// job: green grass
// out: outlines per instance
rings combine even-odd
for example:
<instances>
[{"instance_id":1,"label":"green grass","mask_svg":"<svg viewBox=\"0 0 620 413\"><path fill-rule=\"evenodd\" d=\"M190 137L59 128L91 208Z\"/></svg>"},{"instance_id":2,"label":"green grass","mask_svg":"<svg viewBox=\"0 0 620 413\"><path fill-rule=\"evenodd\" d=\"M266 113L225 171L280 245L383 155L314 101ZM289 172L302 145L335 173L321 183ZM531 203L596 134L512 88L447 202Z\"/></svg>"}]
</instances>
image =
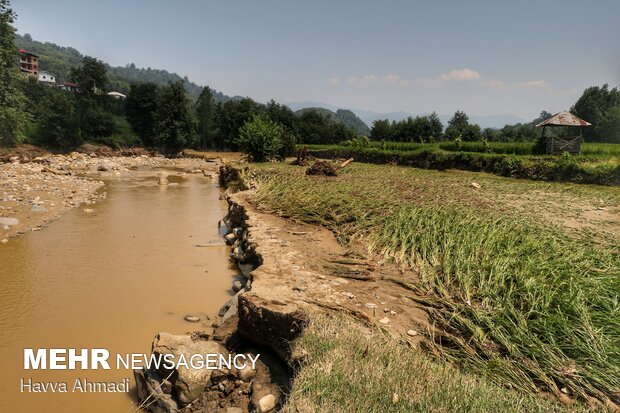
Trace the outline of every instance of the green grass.
<instances>
[{"instance_id":1,"label":"green grass","mask_svg":"<svg viewBox=\"0 0 620 413\"><path fill-rule=\"evenodd\" d=\"M464 142L419 143L401 142L371 142L366 145L309 145L310 154L321 158L354 158L358 161L379 164L395 164L430 169L456 169L487 172L509 177L553 181L560 181L595 184L620 185L620 144L584 144L582 154L575 156L544 156L531 154L534 143Z\"/></svg>"},{"instance_id":2,"label":"green grass","mask_svg":"<svg viewBox=\"0 0 620 413\"><path fill-rule=\"evenodd\" d=\"M460 412L493 413L500 412L550 412L587 411L584 407L578 404L568 407L544 398L527 395L499 387L488 380L464 373L446 363L437 361L386 336L379 331L366 329L358 323L341 316L337 317L322 317L315 319L294 344L308 355L310 363L303 367L293 381L289 399L282 413L389 412L395 413Z\"/></svg>"},{"instance_id":3,"label":"green grass","mask_svg":"<svg viewBox=\"0 0 620 413\"><path fill-rule=\"evenodd\" d=\"M620 229L616 214L596 209L600 207L617 211L620 206L620 188L513 180L477 173L428 171L401 167L352 164L337 178L307 177L302 168L276 164L254 166L257 190L255 200L261 206L274 212L331 228L343 243L358 239L367 244L370 251L419 274L420 283L410 286L418 293L411 298L427 306L433 322L440 330L431 338L444 357L501 383L526 392L547 391L559 394L561 389L580 399L618 397L620 385ZM475 190L469 184L474 181L482 185L482 190Z\"/></svg>"}]
</instances>

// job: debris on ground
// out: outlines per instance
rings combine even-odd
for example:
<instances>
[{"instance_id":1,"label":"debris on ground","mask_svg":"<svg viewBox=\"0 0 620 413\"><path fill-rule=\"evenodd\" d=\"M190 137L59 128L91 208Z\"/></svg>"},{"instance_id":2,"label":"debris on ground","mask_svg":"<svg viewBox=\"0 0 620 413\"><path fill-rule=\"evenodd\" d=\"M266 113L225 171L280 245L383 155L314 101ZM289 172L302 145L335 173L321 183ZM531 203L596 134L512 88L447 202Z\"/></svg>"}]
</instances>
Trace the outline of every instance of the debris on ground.
<instances>
[{"instance_id":1,"label":"debris on ground","mask_svg":"<svg viewBox=\"0 0 620 413\"><path fill-rule=\"evenodd\" d=\"M334 166L327 162L323 161L317 161L306 170L306 175L311 175L334 176L338 176L338 170Z\"/></svg>"},{"instance_id":2,"label":"debris on ground","mask_svg":"<svg viewBox=\"0 0 620 413\"><path fill-rule=\"evenodd\" d=\"M308 164L308 148L307 146L303 146L298 152L297 154L297 158L291 162L291 165L303 166L307 166Z\"/></svg>"}]
</instances>

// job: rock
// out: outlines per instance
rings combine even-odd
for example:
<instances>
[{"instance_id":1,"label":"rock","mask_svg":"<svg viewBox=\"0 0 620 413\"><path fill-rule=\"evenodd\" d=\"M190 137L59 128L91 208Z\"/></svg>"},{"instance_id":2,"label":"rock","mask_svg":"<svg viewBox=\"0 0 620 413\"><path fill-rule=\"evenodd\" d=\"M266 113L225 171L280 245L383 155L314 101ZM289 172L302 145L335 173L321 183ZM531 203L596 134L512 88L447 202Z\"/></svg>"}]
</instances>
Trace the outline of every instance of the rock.
<instances>
[{"instance_id":1,"label":"rock","mask_svg":"<svg viewBox=\"0 0 620 413\"><path fill-rule=\"evenodd\" d=\"M0 243L4 244L8 243L8 239L5 238L1 240Z\"/></svg>"},{"instance_id":2,"label":"rock","mask_svg":"<svg viewBox=\"0 0 620 413\"><path fill-rule=\"evenodd\" d=\"M164 176L160 176L159 179L158 184L161 185L168 185L169 183L168 179Z\"/></svg>"},{"instance_id":3,"label":"rock","mask_svg":"<svg viewBox=\"0 0 620 413\"><path fill-rule=\"evenodd\" d=\"M84 211L82 212L89 214L94 212L95 211L91 208L86 208L82 210Z\"/></svg>"},{"instance_id":4,"label":"rock","mask_svg":"<svg viewBox=\"0 0 620 413\"><path fill-rule=\"evenodd\" d=\"M365 307L371 309L376 309L377 307L377 305L373 303L368 303L364 304Z\"/></svg>"},{"instance_id":5,"label":"rock","mask_svg":"<svg viewBox=\"0 0 620 413\"><path fill-rule=\"evenodd\" d=\"M0 217L0 225L11 226L20 224L19 223L19 219L10 217Z\"/></svg>"},{"instance_id":6,"label":"rock","mask_svg":"<svg viewBox=\"0 0 620 413\"><path fill-rule=\"evenodd\" d=\"M276 398L273 394L269 394L264 396L258 401L257 407L257 411L260 413L265 413L269 412L275 408L276 402Z\"/></svg>"},{"instance_id":7,"label":"rock","mask_svg":"<svg viewBox=\"0 0 620 413\"><path fill-rule=\"evenodd\" d=\"M224 238L226 243L230 245L231 245L235 242L237 238L233 233L230 233L224 236Z\"/></svg>"},{"instance_id":8,"label":"rock","mask_svg":"<svg viewBox=\"0 0 620 413\"><path fill-rule=\"evenodd\" d=\"M475 182L471 182L470 186L471 184L471 188L472 187L476 189L481 189L481 185Z\"/></svg>"},{"instance_id":9,"label":"rock","mask_svg":"<svg viewBox=\"0 0 620 413\"><path fill-rule=\"evenodd\" d=\"M178 413L178 403L170 394L172 389L169 381L165 380L155 371L149 371L146 375L143 369L135 369L134 375L138 397L141 400L148 400L149 411L157 413ZM160 383L161 379L164 382Z\"/></svg>"},{"instance_id":10,"label":"rock","mask_svg":"<svg viewBox=\"0 0 620 413\"><path fill-rule=\"evenodd\" d=\"M393 393L392 396L392 403L394 404L398 403L399 399L399 397L398 393Z\"/></svg>"},{"instance_id":11,"label":"rock","mask_svg":"<svg viewBox=\"0 0 620 413\"><path fill-rule=\"evenodd\" d=\"M237 293L238 292L244 287L241 281L237 280L235 280L232 284L232 288L233 292Z\"/></svg>"},{"instance_id":12,"label":"rock","mask_svg":"<svg viewBox=\"0 0 620 413\"><path fill-rule=\"evenodd\" d=\"M33 205L31 209L32 212L48 212L48 209L40 205Z\"/></svg>"},{"instance_id":13,"label":"rock","mask_svg":"<svg viewBox=\"0 0 620 413\"><path fill-rule=\"evenodd\" d=\"M190 315L186 315L184 318L185 321L192 322L199 322L200 320L201 319L197 316Z\"/></svg>"},{"instance_id":14,"label":"rock","mask_svg":"<svg viewBox=\"0 0 620 413\"><path fill-rule=\"evenodd\" d=\"M252 272L255 268L255 266L253 264L249 263L245 264L238 264L238 266L240 270L244 276L249 278L250 276L251 270Z\"/></svg>"},{"instance_id":15,"label":"rock","mask_svg":"<svg viewBox=\"0 0 620 413\"><path fill-rule=\"evenodd\" d=\"M407 331L407 335L412 336L416 336L418 334L416 330L410 329Z\"/></svg>"},{"instance_id":16,"label":"rock","mask_svg":"<svg viewBox=\"0 0 620 413\"><path fill-rule=\"evenodd\" d=\"M108 171L108 166L104 164L100 164L99 166L98 164L97 171L99 171L103 172Z\"/></svg>"},{"instance_id":17,"label":"rock","mask_svg":"<svg viewBox=\"0 0 620 413\"><path fill-rule=\"evenodd\" d=\"M386 325L390 323L390 319L386 317L379 319L379 323Z\"/></svg>"},{"instance_id":18,"label":"rock","mask_svg":"<svg viewBox=\"0 0 620 413\"><path fill-rule=\"evenodd\" d=\"M220 344L216 342L203 340L193 341L189 335L174 335L162 332L157 335L153 343L153 354L159 354L163 356L167 354L172 354L176 360L182 355L188 360L195 354L213 354L228 357L228 351ZM186 368L181 366L173 372L167 371L161 365L158 373L164 377L170 376L171 382L178 397L178 401L181 406L186 406L199 398L206 386L210 383L213 370L205 368L201 369Z\"/></svg>"},{"instance_id":19,"label":"rock","mask_svg":"<svg viewBox=\"0 0 620 413\"><path fill-rule=\"evenodd\" d=\"M242 381L249 382L256 374L256 370L247 365L245 367L239 370L238 371L238 375L239 379L244 380Z\"/></svg>"}]
</instances>

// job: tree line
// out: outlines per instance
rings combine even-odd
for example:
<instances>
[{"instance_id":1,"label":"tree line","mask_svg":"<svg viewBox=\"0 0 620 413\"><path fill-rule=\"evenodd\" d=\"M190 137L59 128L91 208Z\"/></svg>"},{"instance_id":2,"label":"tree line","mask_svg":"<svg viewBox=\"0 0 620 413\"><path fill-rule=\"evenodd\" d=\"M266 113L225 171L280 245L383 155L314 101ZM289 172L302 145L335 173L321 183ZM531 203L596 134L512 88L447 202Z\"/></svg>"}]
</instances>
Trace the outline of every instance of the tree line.
<instances>
[{"instance_id":1,"label":"tree line","mask_svg":"<svg viewBox=\"0 0 620 413\"><path fill-rule=\"evenodd\" d=\"M539 117L528 123L520 123L513 125L506 125L501 129L487 128L483 129L478 125L470 123L467 114L462 111L457 111L449 121L445 131L436 113L426 116L409 117L401 121L377 120L372 125L370 136L372 140L415 142L435 142L445 140L514 142L538 140L542 132L534 126L551 117L552 113L542 110ZM602 86L588 87L577 101L570 109L572 113L590 122L593 126L583 128L583 135L586 141L593 142L599 142L620 143L620 92L617 87L611 88L607 83Z\"/></svg>"}]
</instances>

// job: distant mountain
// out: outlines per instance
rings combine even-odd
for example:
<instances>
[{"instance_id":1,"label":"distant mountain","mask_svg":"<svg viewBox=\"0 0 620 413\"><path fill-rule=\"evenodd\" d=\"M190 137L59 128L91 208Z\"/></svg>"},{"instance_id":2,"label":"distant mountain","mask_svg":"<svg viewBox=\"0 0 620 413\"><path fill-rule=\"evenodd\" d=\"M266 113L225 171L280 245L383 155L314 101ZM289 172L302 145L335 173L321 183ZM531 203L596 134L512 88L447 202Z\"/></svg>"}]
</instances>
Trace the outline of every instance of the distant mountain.
<instances>
[{"instance_id":1,"label":"distant mountain","mask_svg":"<svg viewBox=\"0 0 620 413\"><path fill-rule=\"evenodd\" d=\"M22 36L17 34L15 39L17 47L25 49L40 56L40 69L54 74L59 82L64 82L68 80L71 68L80 64L84 56L77 50L71 47L64 47L48 42L41 42L34 40L28 33ZM132 63L125 66L114 67L107 64L109 83L109 89L125 93L129 92L130 84L134 82L152 82L161 86L180 80L184 81L185 88L191 100L196 100L201 92L202 87L175 73L171 73L165 70L148 68L138 68ZM216 101L237 100L241 97L231 97L214 90L214 97Z\"/></svg>"},{"instance_id":2,"label":"distant mountain","mask_svg":"<svg viewBox=\"0 0 620 413\"><path fill-rule=\"evenodd\" d=\"M512 115L499 115L477 116L468 114L471 123L475 123L479 125L483 128L489 127L494 128L500 128L506 125L510 125L518 123L527 123L531 121ZM410 116L414 117L422 115L428 115L429 113L416 114L405 112L394 112L382 113L358 109L348 109L354 113L367 125L372 127L372 123L376 120L385 119L392 121L399 121L405 119ZM292 109L295 110L312 107L324 108L333 111L337 110L336 106L319 102L306 102L301 101L285 103ZM439 117L445 127L452 115L439 114Z\"/></svg>"},{"instance_id":3,"label":"distant mountain","mask_svg":"<svg viewBox=\"0 0 620 413\"><path fill-rule=\"evenodd\" d=\"M308 111L315 111L320 113L335 122L341 123L353 129L358 133L365 136L369 136L370 132L370 128L352 111L344 109L338 109L334 108L334 110L320 107L307 107L295 111L294 113L297 117Z\"/></svg>"}]
</instances>

